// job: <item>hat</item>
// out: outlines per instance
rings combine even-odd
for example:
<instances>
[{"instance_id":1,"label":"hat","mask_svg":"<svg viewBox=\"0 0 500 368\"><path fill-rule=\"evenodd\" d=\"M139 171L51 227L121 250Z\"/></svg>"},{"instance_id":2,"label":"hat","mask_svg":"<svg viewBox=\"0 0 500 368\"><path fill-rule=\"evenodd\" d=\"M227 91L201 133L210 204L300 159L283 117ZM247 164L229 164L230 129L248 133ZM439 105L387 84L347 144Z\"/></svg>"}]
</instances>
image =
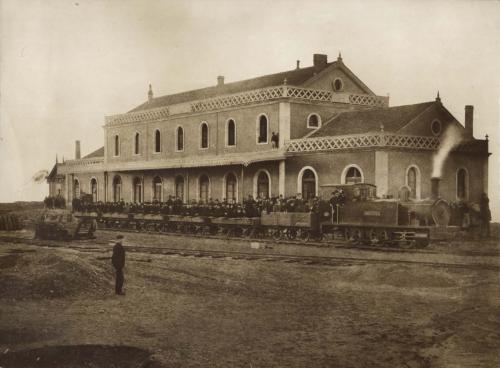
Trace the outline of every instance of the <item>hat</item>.
<instances>
[{"instance_id":1,"label":"hat","mask_svg":"<svg viewBox=\"0 0 500 368\"><path fill-rule=\"evenodd\" d=\"M122 235L118 235L117 234L116 239L122 239L125 237Z\"/></svg>"}]
</instances>

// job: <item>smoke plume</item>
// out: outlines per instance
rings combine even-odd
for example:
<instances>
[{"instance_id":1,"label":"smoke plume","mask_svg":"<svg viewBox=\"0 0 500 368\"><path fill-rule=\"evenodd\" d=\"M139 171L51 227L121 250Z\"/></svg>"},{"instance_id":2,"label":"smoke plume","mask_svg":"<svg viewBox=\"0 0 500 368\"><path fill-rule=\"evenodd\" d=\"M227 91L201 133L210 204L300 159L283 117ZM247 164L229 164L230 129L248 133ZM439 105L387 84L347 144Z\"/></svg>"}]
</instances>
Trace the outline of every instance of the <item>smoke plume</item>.
<instances>
[{"instance_id":1,"label":"smoke plume","mask_svg":"<svg viewBox=\"0 0 500 368\"><path fill-rule=\"evenodd\" d=\"M44 182L46 177L49 174L47 170L41 170L37 172L32 176L31 181L38 184L38 183L42 183Z\"/></svg>"},{"instance_id":2,"label":"smoke plume","mask_svg":"<svg viewBox=\"0 0 500 368\"><path fill-rule=\"evenodd\" d=\"M459 128L453 125L449 125L443 134L440 139L440 145L438 150L433 157L433 166L432 177L441 177L442 173L443 166L450 151L460 143L462 139L462 134Z\"/></svg>"}]
</instances>

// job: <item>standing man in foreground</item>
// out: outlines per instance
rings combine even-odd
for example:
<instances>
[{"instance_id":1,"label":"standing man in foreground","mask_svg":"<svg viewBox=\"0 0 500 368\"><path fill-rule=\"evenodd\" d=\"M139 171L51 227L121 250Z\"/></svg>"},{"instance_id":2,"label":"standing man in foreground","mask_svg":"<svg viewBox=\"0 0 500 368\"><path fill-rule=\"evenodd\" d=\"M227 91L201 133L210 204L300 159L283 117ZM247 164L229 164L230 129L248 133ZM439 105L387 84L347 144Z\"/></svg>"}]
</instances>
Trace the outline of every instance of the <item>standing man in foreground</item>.
<instances>
[{"instance_id":1,"label":"standing man in foreground","mask_svg":"<svg viewBox=\"0 0 500 368\"><path fill-rule=\"evenodd\" d=\"M112 260L112 264L115 269L116 273L115 290L116 295L126 295L122 290L123 285L124 281L123 269L125 265L125 250L122 244L123 239L123 235L117 235L115 244L113 248Z\"/></svg>"}]
</instances>

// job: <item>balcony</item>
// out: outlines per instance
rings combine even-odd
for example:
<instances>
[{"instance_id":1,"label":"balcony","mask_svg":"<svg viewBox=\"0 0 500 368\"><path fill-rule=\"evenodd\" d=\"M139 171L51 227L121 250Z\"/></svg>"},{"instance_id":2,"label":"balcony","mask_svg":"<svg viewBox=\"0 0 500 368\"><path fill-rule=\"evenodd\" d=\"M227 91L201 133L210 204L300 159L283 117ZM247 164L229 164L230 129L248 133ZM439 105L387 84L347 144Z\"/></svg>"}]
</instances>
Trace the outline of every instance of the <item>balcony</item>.
<instances>
[{"instance_id":1,"label":"balcony","mask_svg":"<svg viewBox=\"0 0 500 368\"><path fill-rule=\"evenodd\" d=\"M389 97L347 93L341 93L325 90L320 90L284 85L219 96L211 98L178 104L147 110L109 116L105 116L105 125L111 125L149 121L161 120L173 115L191 113L213 111L255 103L284 99L337 104L345 104L376 107L387 107L389 102Z\"/></svg>"}]
</instances>

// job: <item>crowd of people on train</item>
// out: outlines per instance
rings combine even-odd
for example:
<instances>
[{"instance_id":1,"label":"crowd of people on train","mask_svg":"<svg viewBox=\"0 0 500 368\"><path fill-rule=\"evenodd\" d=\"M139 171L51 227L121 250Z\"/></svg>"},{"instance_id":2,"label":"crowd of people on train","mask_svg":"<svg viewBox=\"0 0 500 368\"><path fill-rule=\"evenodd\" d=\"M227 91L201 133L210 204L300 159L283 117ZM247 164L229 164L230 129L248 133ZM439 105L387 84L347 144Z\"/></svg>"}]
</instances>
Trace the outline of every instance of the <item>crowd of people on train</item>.
<instances>
[{"instance_id":1,"label":"crowd of people on train","mask_svg":"<svg viewBox=\"0 0 500 368\"><path fill-rule=\"evenodd\" d=\"M74 211L106 213L131 213L198 216L221 217L259 217L262 213L279 212L308 212L319 213L327 209L331 206L343 205L345 201L345 196L342 190L336 190L329 201L325 201L316 196L306 201L300 193L289 197L280 196L268 198L255 198L250 194L241 204L234 199L226 199L222 200L209 198L209 201L191 201L185 204L179 197L169 196L167 200L162 202L157 200L141 203L129 203L122 200L115 202L91 202L81 198L74 198L72 204Z\"/></svg>"}]
</instances>

